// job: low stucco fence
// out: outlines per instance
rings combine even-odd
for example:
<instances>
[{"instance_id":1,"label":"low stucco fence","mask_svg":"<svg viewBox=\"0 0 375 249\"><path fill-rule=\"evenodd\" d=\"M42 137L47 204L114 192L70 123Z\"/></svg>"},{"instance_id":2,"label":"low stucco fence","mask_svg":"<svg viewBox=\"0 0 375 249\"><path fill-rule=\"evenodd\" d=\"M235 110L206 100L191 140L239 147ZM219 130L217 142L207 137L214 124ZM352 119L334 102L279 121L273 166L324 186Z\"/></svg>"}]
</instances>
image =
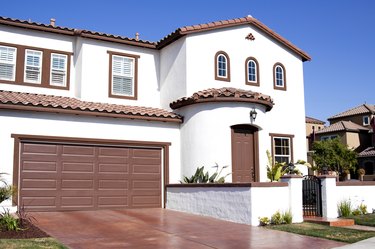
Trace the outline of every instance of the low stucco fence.
<instances>
[{"instance_id":1,"label":"low stucco fence","mask_svg":"<svg viewBox=\"0 0 375 249\"><path fill-rule=\"evenodd\" d=\"M166 191L167 197L166 208L179 211L202 215L255 226L259 225L259 217L270 217L277 211L286 211L291 210L293 215L294 222L302 222L302 211L293 210L292 203L297 202L297 206L301 209L302 205L302 196L300 199L302 189L301 178L285 178L283 182L276 182L268 183L264 182L237 184L233 183L217 184L170 184L166 186ZM299 194L295 196L290 192L296 190ZM297 183L292 190L293 180L297 180Z\"/></svg>"},{"instance_id":2,"label":"low stucco fence","mask_svg":"<svg viewBox=\"0 0 375 249\"><path fill-rule=\"evenodd\" d=\"M367 212L372 212L375 207L375 181L370 182L366 181L352 181L336 182L336 176L318 176L321 180L322 190L322 205L323 217L330 218L337 218L339 214L338 213L338 205L341 201L346 200L350 200L353 209L357 208L361 203L367 205Z\"/></svg>"}]
</instances>

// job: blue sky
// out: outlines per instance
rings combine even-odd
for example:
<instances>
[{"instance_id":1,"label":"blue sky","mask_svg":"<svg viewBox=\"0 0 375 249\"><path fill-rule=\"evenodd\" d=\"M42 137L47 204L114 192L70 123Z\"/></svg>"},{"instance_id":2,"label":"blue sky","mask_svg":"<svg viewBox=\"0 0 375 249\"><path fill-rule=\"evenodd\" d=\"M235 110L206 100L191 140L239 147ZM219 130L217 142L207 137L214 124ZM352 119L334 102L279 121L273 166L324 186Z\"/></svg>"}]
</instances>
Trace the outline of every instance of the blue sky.
<instances>
[{"instance_id":1,"label":"blue sky","mask_svg":"<svg viewBox=\"0 0 375 249\"><path fill-rule=\"evenodd\" d=\"M48 24L50 17L56 18L56 25L74 28L85 29L130 37L139 31L141 39L155 41L159 40L179 27L251 15L256 18L306 52L312 57L312 61L304 63L306 115L325 120L329 117L340 112L364 103L375 104L375 77L371 77L371 73L375 73L375 0L369 0L230 0L190 0L186 1L170 0L149 1L145 0L108 0L104 1L68 0L54 2L36 0L32 1L3 1L0 16L36 21Z\"/></svg>"}]
</instances>

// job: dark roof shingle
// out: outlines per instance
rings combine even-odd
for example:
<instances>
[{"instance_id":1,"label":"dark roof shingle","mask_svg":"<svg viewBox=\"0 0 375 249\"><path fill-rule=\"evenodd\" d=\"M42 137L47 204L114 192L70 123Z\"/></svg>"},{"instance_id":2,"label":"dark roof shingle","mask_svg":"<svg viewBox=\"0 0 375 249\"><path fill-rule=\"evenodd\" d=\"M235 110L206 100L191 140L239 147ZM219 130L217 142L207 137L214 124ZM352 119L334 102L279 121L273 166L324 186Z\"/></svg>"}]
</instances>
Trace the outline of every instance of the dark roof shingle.
<instances>
[{"instance_id":1,"label":"dark roof shingle","mask_svg":"<svg viewBox=\"0 0 375 249\"><path fill-rule=\"evenodd\" d=\"M270 96L248 90L244 90L235 88L224 87L219 89L212 88L201 91L195 92L192 96L188 97L184 97L176 100L170 103L170 108L174 109L193 104L205 102L241 102L256 103L261 104L265 106L267 111L271 110L274 104Z\"/></svg>"},{"instance_id":2,"label":"dark roof shingle","mask_svg":"<svg viewBox=\"0 0 375 249\"><path fill-rule=\"evenodd\" d=\"M369 129L365 127L359 125L350 121L340 121L336 123L335 123L320 130L315 133L317 134L321 134L334 132L343 131L349 131L356 132L365 131L369 131Z\"/></svg>"},{"instance_id":3,"label":"dark roof shingle","mask_svg":"<svg viewBox=\"0 0 375 249\"><path fill-rule=\"evenodd\" d=\"M364 114L375 114L375 105L366 104L362 104L362 105L355 107L340 113L332 116L333 117L328 118L328 120L331 120L335 119L340 118L357 115Z\"/></svg>"},{"instance_id":4,"label":"dark roof shingle","mask_svg":"<svg viewBox=\"0 0 375 249\"><path fill-rule=\"evenodd\" d=\"M14 109L19 110L40 111L60 113L101 116L134 119L140 119L153 121L174 122L182 122L182 117L177 114L158 108L123 105L104 103L83 101L75 98L40 94L16 92L0 90L0 109Z\"/></svg>"},{"instance_id":5,"label":"dark roof shingle","mask_svg":"<svg viewBox=\"0 0 375 249\"><path fill-rule=\"evenodd\" d=\"M305 122L307 123L316 124L320 124L324 125L325 123L326 122L310 117L306 116L305 118Z\"/></svg>"},{"instance_id":6,"label":"dark roof shingle","mask_svg":"<svg viewBox=\"0 0 375 249\"><path fill-rule=\"evenodd\" d=\"M375 147L369 147L367 148L358 154L358 157L375 157Z\"/></svg>"}]
</instances>

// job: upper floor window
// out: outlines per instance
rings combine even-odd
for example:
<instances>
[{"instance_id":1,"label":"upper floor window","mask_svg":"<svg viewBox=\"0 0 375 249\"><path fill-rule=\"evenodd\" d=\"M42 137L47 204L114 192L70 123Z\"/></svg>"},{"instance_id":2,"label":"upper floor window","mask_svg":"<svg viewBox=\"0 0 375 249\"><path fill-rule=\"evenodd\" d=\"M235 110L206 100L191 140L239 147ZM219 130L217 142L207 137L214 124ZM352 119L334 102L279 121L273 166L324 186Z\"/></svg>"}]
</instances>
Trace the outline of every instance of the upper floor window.
<instances>
[{"instance_id":1,"label":"upper floor window","mask_svg":"<svg viewBox=\"0 0 375 249\"><path fill-rule=\"evenodd\" d=\"M51 61L50 80L50 84L56 86L66 86L67 78L67 55L52 53L51 56Z\"/></svg>"},{"instance_id":2,"label":"upper floor window","mask_svg":"<svg viewBox=\"0 0 375 249\"><path fill-rule=\"evenodd\" d=\"M41 83L41 77L42 57L42 52L40 51L26 49L25 56L25 63L24 80L25 82L34 83Z\"/></svg>"},{"instance_id":3,"label":"upper floor window","mask_svg":"<svg viewBox=\"0 0 375 249\"><path fill-rule=\"evenodd\" d=\"M110 55L110 89L109 96L114 97L132 99L137 99L137 70L138 60L139 56L113 52L107 51Z\"/></svg>"},{"instance_id":4,"label":"upper floor window","mask_svg":"<svg viewBox=\"0 0 375 249\"><path fill-rule=\"evenodd\" d=\"M215 79L218 80L226 81L230 81L230 62L229 57L226 52L220 51L216 53L215 58Z\"/></svg>"},{"instance_id":5,"label":"upper floor window","mask_svg":"<svg viewBox=\"0 0 375 249\"><path fill-rule=\"evenodd\" d=\"M323 141L329 140L333 140L338 138L338 135L329 135L325 136L322 136L320 140Z\"/></svg>"},{"instance_id":6,"label":"upper floor window","mask_svg":"<svg viewBox=\"0 0 375 249\"><path fill-rule=\"evenodd\" d=\"M256 59L252 57L250 57L246 59L245 68L246 66L246 84L250 85L259 86L259 68L258 63Z\"/></svg>"},{"instance_id":7,"label":"upper floor window","mask_svg":"<svg viewBox=\"0 0 375 249\"><path fill-rule=\"evenodd\" d=\"M272 154L274 162L284 163L282 162L289 163L293 161L293 135L274 134L270 134L271 138L272 146Z\"/></svg>"},{"instance_id":8,"label":"upper floor window","mask_svg":"<svg viewBox=\"0 0 375 249\"><path fill-rule=\"evenodd\" d=\"M363 116L363 125L365 126L370 125L370 120L369 116Z\"/></svg>"},{"instance_id":9,"label":"upper floor window","mask_svg":"<svg viewBox=\"0 0 375 249\"><path fill-rule=\"evenodd\" d=\"M276 63L273 70L274 72L274 89L282 90L286 90L286 74L284 66L280 63Z\"/></svg>"},{"instance_id":10,"label":"upper floor window","mask_svg":"<svg viewBox=\"0 0 375 249\"><path fill-rule=\"evenodd\" d=\"M16 59L16 48L12 47L2 46L0 46L0 80L14 81L15 79Z\"/></svg>"},{"instance_id":11,"label":"upper floor window","mask_svg":"<svg viewBox=\"0 0 375 249\"><path fill-rule=\"evenodd\" d=\"M15 44L0 43L0 83L7 84L59 89L68 90L70 83L70 62L72 53L68 52L27 46Z\"/></svg>"}]
</instances>

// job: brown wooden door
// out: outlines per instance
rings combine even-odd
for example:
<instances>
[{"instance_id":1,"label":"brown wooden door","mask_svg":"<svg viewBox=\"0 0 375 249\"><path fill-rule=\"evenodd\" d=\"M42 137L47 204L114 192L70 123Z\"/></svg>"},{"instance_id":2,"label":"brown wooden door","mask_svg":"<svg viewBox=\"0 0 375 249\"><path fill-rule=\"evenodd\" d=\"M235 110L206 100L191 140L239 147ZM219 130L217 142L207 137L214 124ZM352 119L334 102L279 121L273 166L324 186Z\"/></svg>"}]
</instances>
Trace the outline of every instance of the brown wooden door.
<instances>
[{"instance_id":1,"label":"brown wooden door","mask_svg":"<svg viewBox=\"0 0 375 249\"><path fill-rule=\"evenodd\" d=\"M161 149L147 148L112 147L85 145L53 144L41 143L22 143L21 147L20 184L20 205L25 207L28 211L50 211L108 209L151 207L161 207Z\"/></svg>"},{"instance_id":2,"label":"brown wooden door","mask_svg":"<svg viewBox=\"0 0 375 249\"><path fill-rule=\"evenodd\" d=\"M258 149L257 128L247 125L239 126L232 127L232 182L254 182L258 180L258 174L257 157Z\"/></svg>"}]
</instances>

